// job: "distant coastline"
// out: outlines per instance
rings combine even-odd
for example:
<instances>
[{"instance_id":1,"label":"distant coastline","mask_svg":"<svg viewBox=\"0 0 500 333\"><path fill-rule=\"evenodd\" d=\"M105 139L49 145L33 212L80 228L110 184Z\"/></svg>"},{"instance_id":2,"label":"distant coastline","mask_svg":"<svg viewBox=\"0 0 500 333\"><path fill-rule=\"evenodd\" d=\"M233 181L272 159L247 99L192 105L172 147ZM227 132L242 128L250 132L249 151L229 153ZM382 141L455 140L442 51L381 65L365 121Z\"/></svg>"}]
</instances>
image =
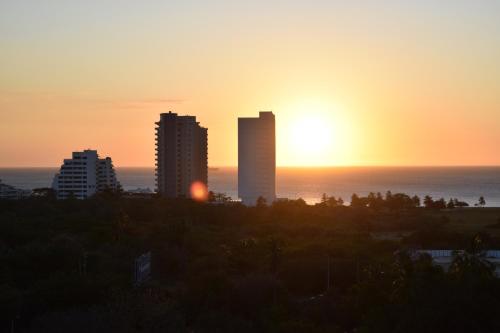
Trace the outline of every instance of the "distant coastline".
<instances>
[{"instance_id":1,"label":"distant coastline","mask_svg":"<svg viewBox=\"0 0 500 333\"><path fill-rule=\"evenodd\" d=\"M323 193L340 197L348 202L353 192L364 196L370 192L379 192L384 193L389 190L394 193L398 192L421 196L430 195L435 198L457 198L466 202L473 206L480 196L485 196L487 207L500 207L500 167L490 166L473 167L469 166L461 167L380 167L277 167L277 197L295 199L300 197L312 204L318 202ZM50 186L57 167L23 167L21 168L0 168L0 178L6 183L24 189L30 189ZM155 188L153 167L117 167L118 179L126 190ZM233 198L238 198L237 183L237 167L209 167L209 189L215 192L224 193Z\"/></svg>"}]
</instances>

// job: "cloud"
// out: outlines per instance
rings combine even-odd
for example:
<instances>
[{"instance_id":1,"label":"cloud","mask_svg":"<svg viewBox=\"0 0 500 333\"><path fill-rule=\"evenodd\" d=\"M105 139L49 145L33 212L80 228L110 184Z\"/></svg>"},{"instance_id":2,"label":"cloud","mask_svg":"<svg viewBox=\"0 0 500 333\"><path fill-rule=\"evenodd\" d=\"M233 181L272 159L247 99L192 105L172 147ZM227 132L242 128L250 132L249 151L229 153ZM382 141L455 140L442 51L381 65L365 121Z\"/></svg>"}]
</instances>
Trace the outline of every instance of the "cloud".
<instances>
[{"instance_id":1,"label":"cloud","mask_svg":"<svg viewBox=\"0 0 500 333\"><path fill-rule=\"evenodd\" d=\"M188 100L181 98L162 97L146 98L98 98L89 93L71 94L62 94L51 92L35 92L13 91L0 91L0 105L4 104L28 102L45 103L73 103L86 104L96 106L106 106L114 108L124 108L128 109L141 108L148 108L156 105L165 106L182 104Z\"/></svg>"}]
</instances>

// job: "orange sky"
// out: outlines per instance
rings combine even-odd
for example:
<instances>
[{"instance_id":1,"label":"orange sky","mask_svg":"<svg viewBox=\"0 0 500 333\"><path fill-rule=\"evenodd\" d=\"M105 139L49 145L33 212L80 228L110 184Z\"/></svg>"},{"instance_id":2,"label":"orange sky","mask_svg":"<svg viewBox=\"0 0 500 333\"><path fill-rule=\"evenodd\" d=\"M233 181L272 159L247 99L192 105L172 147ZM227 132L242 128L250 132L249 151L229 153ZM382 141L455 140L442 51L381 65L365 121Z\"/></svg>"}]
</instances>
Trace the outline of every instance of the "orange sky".
<instances>
[{"instance_id":1,"label":"orange sky","mask_svg":"<svg viewBox=\"0 0 500 333\"><path fill-rule=\"evenodd\" d=\"M78 2L23 3L7 0L0 5L0 166L57 166L75 150L93 148L113 158L116 166L152 166L154 162L154 123L162 112L172 111L197 116L202 125L209 128L209 164L213 166L237 165L237 116L258 116L258 110L274 110L277 123L277 163L284 165L500 165L500 24L497 16L500 6L493 2L444 1L437 4L426 1L410 4L397 4L392 1L367 1L361 6L341 4L334 1L257 1L251 4L216 0L211 6L188 1L168 4L159 1L144 5L129 1L102 4L98 1Z\"/></svg>"}]
</instances>

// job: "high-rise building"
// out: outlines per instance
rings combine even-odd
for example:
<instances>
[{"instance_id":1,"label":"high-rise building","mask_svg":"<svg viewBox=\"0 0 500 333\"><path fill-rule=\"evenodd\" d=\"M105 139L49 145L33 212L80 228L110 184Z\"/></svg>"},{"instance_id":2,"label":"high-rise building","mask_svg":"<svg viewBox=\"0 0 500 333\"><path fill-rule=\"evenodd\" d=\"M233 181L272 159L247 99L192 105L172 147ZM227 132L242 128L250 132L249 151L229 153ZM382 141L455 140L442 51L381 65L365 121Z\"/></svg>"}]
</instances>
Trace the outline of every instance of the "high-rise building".
<instances>
[{"instance_id":1,"label":"high-rise building","mask_svg":"<svg viewBox=\"0 0 500 333\"><path fill-rule=\"evenodd\" d=\"M202 183L206 187L208 183L208 156L207 145L208 137L207 128L201 127L194 116L179 116L175 113L169 112L160 114L160 121L156 123L156 182L157 186L156 191L163 196L171 198L192 198L192 185Z\"/></svg>"},{"instance_id":2,"label":"high-rise building","mask_svg":"<svg viewBox=\"0 0 500 333\"><path fill-rule=\"evenodd\" d=\"M65 159L59 173L55 175L52 186L56 193L58 199L65 199L70 196L74 196L78 199L85 199L90 197L96 193L106 190L118 190L122 188L117 180L111 158L108 157L100 159L96 150L85 150L82 152L72 152L72 159Z\"/></svg>"},{"instance_id":3,"label":"high-rise building","mask_svg":"<svg viewBox=\"0 0 500 333\"><path fill-rule=\"evenodd\" d=\"M275 115L271 112L260 112L258 118L238 118L238 194L244 205L255 205L259 197L263 197L270 205L276 198L276 163L275 132Z\"/></svg>"}]
</instances>

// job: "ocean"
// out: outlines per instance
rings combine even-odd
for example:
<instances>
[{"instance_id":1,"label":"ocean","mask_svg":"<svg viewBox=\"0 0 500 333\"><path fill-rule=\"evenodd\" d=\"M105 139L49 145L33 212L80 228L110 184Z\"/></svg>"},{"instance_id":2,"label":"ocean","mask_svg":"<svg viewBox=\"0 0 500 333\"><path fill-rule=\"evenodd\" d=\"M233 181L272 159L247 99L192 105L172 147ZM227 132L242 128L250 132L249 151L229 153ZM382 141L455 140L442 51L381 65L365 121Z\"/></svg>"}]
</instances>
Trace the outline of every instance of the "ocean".
<instances>
[{"instance_id":1,"label":"ocean","mask_svg":"<svg viewBox=\"0 0 500 333\"><path fill-rule=\"evenodd\" d=\"M370 192L380 192L384 193L389 190L394 193L399 192L422 197L429 195L435 198L457 198L474 206L480 196L484 196L488 207L500 207L500 167L334 167L330 168L277 168L277 197L291 199L302 198L311 204L318 202L323 193L340 197L349 202L352 194L366 195ZM3 182L20 188L27 189L50 186L57 168L0 168L0 178ZM148 188L154 191L154 168L117 168L118 177L125 190L142 189ZM225 193L233 198L237 198L237 168L231 167L209 169L209 187L212 191Z\"/></svg>"}]
</instances>

